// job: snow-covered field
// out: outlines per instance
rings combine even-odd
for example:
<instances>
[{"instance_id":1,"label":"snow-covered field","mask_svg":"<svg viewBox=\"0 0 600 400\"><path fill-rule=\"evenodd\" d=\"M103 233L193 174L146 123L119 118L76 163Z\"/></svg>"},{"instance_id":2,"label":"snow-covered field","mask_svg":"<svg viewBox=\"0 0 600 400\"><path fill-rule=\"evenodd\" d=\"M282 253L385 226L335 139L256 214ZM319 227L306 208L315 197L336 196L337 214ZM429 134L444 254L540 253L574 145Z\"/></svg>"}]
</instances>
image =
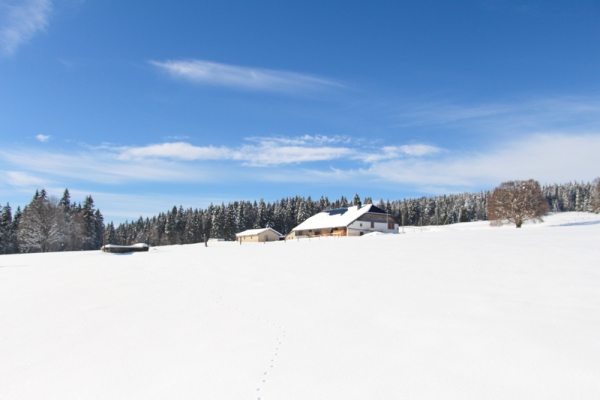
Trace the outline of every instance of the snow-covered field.
<instances>
[{"instance_id":1,"label":"snow-covered field","mask_svg":"<svg viewBox=\"0 0 600 400\"><path fill-rule=\"evenodd\" d=\"M406 228L406 234L257 244L217 243L152 248L148 253L118 254L83 252L0 256L0 398L5 399L303 399L600 399L600 217L592 214L565 213L547 217L543 224L495 228L482 221L428 229Z\"/></svg>"}]
</instances>

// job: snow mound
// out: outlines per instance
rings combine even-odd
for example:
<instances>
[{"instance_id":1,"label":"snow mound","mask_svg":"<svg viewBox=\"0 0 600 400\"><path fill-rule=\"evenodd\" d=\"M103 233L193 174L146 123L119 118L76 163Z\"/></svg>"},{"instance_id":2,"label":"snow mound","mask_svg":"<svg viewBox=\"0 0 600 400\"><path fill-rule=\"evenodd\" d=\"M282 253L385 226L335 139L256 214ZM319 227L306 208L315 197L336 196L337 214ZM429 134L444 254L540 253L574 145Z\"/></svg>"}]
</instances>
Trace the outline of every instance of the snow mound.
<instances>
[{"instance_id":1,"label":"snow mound","mask_svg":"<svg viewBox=\"0 0 600 400\"><path fill-rule=\"evenodd\" d=\"M383 235L387 235L386 233L380 232L373 232L363 235L363 237L378 236Z\"/></svg>"}]
</instances>

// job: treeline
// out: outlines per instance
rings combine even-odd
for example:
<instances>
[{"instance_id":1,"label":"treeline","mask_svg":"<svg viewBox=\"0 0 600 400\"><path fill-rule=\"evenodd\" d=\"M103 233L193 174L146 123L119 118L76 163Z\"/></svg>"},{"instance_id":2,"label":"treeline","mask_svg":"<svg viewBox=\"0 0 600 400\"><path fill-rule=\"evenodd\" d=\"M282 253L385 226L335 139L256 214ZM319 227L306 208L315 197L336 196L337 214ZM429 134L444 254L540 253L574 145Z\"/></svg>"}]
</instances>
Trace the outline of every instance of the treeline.
<instances>
[{"instance_id":1,"label":"treeline","mask_svg":"<svg viewBox=\"0 0 600 400\"><path fill-rule=\"evenodd\" d=\"M79 203L71 203L69 190L65 189L62 198L49 197L44 189L36 192L31 202L22 211L19 207L13 215L10 205L0 206L0 254L82 250L98 250L102 245L105 226L101 212L95 208L94 202L91 196L86 197L83 204Z\"/></svg>"},{"instance_id":2,"label":"treeline","mask_svg":"<svg viewBox=\"0 0 600 400\"><path fill-rule=\"evenodd\" d=\"M65 190L61 199L50 197L41 189L21 212L19 207L13 215L10 205L0 206L0 254L24 252L36 252L99 249L103 243L126 245L142 242L152 245L186 244L202 242L205 237L216 237L235 241L235 233L254 228L271 227L284 234L317 212L359 204L374 204L392 215L404 226L441 225L463 222L487 220L487 202L491 192L486 191L391 201L380 200L375 203L368 196L362 200L356 194L351 201L344 196L332 202L326 197L314 200L297 196L279 200L272 203L263 201L255 202L242 201L218 205L211 205L205 209L176 207L151 218L140 218L135 221L127 221L116 226L111 222L105 226L101 212L96 209L91 196L87 196L82 204L71 203L69 191ZM576 211L589 212L594 184L577 182L564 184L543 186L542 191L548 201L550 212Z\"/></svg>"},{"instance_id":3,"label":"treeline","mask_svg":"<svg viewBox=\"0 0 600 400\"><path fill-rule=\"evenodd\" d=\"M351 201L344 197L331 202L326 196L316 200L300 197L284 198L273 203L240 201L218 205L211 205L206 209L175 207L169 211L150 218L140 218L136 221L122 223L115 227L111 222L106 228L105 242L122 245L144 242L153 245L186 244L202 242L205 236L235 240L235 233L254 228L271 227L283 234L287 234L296 226L314 214L325 210L345 207L359 203L366 204L373 204L373 200L367 197L362 200L356 194ZM393 215L402 225L442 225L463 222L487 220L487 201L491 191L477 192L391 201L380 200L375 205ZM551 212L576 211L589 211L593 185L587 183L574 183L549 185L542 188Z\"/></svg>"}]
</instances>

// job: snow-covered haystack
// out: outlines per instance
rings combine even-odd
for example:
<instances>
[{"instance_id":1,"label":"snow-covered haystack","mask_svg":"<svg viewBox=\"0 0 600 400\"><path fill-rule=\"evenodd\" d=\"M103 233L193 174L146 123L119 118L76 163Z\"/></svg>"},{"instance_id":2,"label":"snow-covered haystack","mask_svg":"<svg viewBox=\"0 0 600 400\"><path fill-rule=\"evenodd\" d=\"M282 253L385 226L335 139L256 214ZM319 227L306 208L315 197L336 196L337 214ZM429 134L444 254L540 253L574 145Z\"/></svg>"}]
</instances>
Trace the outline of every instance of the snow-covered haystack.
<instances>
[{"instance_id":1,"label":"snow-covered haystack","mask_svg":"<svg viewBox=\"0 0 600 400\"><path fill-rule=\"evenodd\" d=\"M595 399L600 398L600 216L589 214L568 213L548 216L542 224L494 228L484 221L439 227L405 227L405 234L273 242L270 246L241 246L236 242L160 247L122 257L109 257L97 251L0 256L0 399L104 399L108 398L231 399Z\"/></svg>"},{"instance_id":2,"label":"snow-covered haystack","mask_svg":"<svg viewBox=\"0 0 600 400\"><path fill-rule=\"evenodd\" d=\"M133 245L128 246L109 244L107 244L101 247L101 251L105 252L116 253L123 253L136 252L149 251L149 246L144 243L138 243Z\"/></svg>"}]
</instances>

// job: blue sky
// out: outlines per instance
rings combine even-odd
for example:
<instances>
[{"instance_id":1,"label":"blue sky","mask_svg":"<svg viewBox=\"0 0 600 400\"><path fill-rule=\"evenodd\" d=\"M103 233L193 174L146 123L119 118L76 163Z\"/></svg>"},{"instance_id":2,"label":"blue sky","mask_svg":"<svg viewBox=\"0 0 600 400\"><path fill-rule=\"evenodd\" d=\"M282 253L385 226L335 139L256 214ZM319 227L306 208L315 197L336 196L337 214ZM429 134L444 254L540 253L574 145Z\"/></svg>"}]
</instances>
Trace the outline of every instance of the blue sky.
<instances>
[{"instance_id":1,"label":"blue sky","mask_svg":"<svg viewBox=\"0 0 600 400\"><path fill-rule=\"evenodd\" d=\"M313 1L291 2L26 0L0 0L0 204L26 205L37 187L59 196L67 186L77 201L90 193L109 222L152 215L176 205L197 207L240 199L272 201L287 196L367 196L391 199L492 188L505 180L534 178L544 183L590 180L600 174L600 4L596 1L431 1L415 2Z\"/></svg>"}]
</instances>

